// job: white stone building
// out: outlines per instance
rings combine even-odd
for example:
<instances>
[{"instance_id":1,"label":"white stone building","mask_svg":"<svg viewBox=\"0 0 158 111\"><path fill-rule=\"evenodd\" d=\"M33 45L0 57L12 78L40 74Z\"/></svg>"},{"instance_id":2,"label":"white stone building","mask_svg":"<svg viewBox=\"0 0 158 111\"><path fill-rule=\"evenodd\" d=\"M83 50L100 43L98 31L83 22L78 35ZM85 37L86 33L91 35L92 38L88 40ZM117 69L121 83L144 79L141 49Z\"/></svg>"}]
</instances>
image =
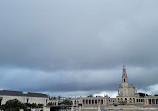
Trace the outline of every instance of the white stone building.
<instances>
[{"instance_id":1,"label":"white stone building","mask_svg":"<svg viewBox=\"0 0 158 111\"><path fill-rule=\"evenodd\" d=\"M46 105L49 101L49 99L48 95L40 93L35 93L29 92L26 94L22 93L24 92L18 91L14 91L4 90L0 90L0 105L5 104L8 100L15 99L16 99L22 102L23 103L33 103Z\"/></svg>"}]
</instances>

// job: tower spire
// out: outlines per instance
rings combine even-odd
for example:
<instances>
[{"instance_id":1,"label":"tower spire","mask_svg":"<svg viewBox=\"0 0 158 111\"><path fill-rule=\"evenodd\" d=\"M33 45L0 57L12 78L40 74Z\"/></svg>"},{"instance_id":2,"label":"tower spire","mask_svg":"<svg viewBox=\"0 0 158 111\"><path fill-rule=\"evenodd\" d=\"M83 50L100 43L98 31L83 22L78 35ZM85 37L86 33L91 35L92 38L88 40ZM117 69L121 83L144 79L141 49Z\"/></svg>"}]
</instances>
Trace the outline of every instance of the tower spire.
<instances>
[{"instance_id":1,"label":"tower spire","mask_svg":"<svg viewBox=\"0 0 158 111\"><path fill-rule=\"evenodd\" d=\"M122 71L123 69L122 76L122 85L127 87L128 85L128 79L126 71L126 68L124 64L123 63L123 67Z\"/></svg>"},{"instance_id":2,"label":"tower spire","mask_svg":"<svg viewBox=\"0 0 158 111\"><path fill-rule=\"evenodd\" d=\"M125 65L123 63L123 68L122 71L123 69L123 74L127 75Z\"/></svg>"}]
</instances>

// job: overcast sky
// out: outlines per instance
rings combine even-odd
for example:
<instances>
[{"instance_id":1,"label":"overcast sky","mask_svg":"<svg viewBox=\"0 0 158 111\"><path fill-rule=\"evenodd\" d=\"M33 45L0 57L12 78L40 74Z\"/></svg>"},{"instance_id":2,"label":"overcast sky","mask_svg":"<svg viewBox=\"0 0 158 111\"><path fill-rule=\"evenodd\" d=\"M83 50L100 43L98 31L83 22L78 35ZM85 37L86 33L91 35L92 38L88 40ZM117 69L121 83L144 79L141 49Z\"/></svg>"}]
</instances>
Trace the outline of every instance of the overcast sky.
<instances>
[{"instance_id":1,"label":"overcast sky","mask_svg":"<svg viewBox=\"0 0 158 111\"><path fill-rule=\"evenodd\" d=\"M91 94L107 94L111 96L117 95L118 86L121 84L122 70L122 65L125 64L127 71L129 83L135 85L138 91L146 92L150 94L158 93L158 5L158 0L80 0L1 0L0 3L0 89L7 90L16 90L28 92L29 91L46 93L52 96L85 96Z\"/></svg>"}]
</instances>

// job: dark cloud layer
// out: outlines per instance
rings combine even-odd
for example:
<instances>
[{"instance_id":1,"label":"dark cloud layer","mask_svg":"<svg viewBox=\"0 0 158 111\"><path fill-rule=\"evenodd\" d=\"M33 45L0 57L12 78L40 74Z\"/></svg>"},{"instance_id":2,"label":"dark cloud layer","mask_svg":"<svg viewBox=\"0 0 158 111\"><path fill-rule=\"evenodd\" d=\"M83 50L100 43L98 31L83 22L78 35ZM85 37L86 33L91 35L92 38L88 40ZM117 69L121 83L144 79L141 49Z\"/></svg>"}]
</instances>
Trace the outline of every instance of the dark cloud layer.
<instances>
[{"instance_id":1,"label":"dark cloud layer","mask_svg":"<svg viewBox=\"0 0 158 111\"><path fill-rule=\"evenodd\" d=\"M122 66L123 62L127 67L129 77L129 81L139 89L146 91L154 85L157 85L158 61L157 57L158 57L157 45L158 39L158 13L157 0L153 0L149 1L145 0L120 1L96 0L79 0L76 1L72 0L58 0L53 1L49 0L44 1L38 0L29 0L25 1L16 0L12 1L0 1L0 11L1 15L0 20L0 86L1 89L11 89L27 91L49 92L49 93L53 94L53 92L60 92L64 95L64 92L77 92L76 95L83 91L96 92L105 90L108 91L116 91L121 80Z\"/></svg>"}]
</instances>

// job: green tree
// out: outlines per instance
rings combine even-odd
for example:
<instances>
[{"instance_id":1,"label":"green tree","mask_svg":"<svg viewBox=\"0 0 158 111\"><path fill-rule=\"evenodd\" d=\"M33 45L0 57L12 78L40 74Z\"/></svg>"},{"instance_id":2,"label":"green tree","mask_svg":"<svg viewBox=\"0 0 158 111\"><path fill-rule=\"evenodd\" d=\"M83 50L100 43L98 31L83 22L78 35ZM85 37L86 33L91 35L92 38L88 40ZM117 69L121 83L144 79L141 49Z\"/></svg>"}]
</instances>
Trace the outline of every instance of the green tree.
<instances>
[{"instance_id":1,"label":"green tree","mask_svg":"<svg viewBox=\"0 0 158 111\"><path fill-rule=\"evenodd\" d=\"M54 105L52 104L54 103L50 102L46 105Z\"/></svg>"},{"instance_id":2,"label":"green tree","mask_svg":"<svg viewBox=\"0 0 158 111\"><path fill-rule=\"evenodd\" d=\"M5 110L5 105L1 105L0 108L1 110Z\"/></svg>"},{"instance_id":3,"label":"green tree","mask_svg":"<svg viewBox=\"0 0 158 111\"><path fill-rule=\"evenodd\" d=\"M61 96L56 97L58 98L59 101L61 98Z\"/></svg>"},{"instance_id":4,"label":"green tree","mask_svg":"<svg viewBox=\"0 0 158 111\"><path fill-rule=\"evenodd\" d=\"M38 108L38 105L36 103L32 103L31 106L31 108Z\"/></svg>"},{"instance_id":5,"label":"green tree","mask_svg":"<svg viewBox=\"0 0 158 111\"><path fill-rule=\"evenodd\" d=\"M72 105L72 102L68 99L64 99L66 100L62 100L64 101L59 104L69 105Z\"/></svg>"},{"instance_id":6,"label":"green tree","mask_svg":"<svg viewBox=\"0 0 158 111\"><path fill-rule=\"evenodd\" d=\"M19 111L19 109L23 109L26 110L27 109L26 105L19 101L20 100L15 99L7 101L3 108L8 111Z\"/></svg>"},{"instance_id":7,"label":"green tree","mask_svg":"<svg viewBox=\"0 0 158 111\"><path fill-rule=\"evenodd\" d=\"M43 104L38 104L38 108L43 108Z\"/></svg>"},{"instance_id":8,"label":"green tree","mask_svg":"<svg viewBox=\"0 0 158 111\"><path fill-rule=\"evenodd\" d=\"M55 97L50 97L50 100L54 100L58 99L54 96Z\"/></svg>"},{"instance_id":9,"label":"green tree","mask_svg":"<svg viewBox=\"0 0 158 111\"><path fill-rule=\"evenodd\" d=\"M93 95L91 94L86 97L93 97Z\"/></svg>"},{"instance_id":10,"label":"green tree","mask_svg":"<svg viewBox=\"0 0 158 111\"><path fill-rule=\"evenodd\" d=\"M28 103L25 103L26 107L29 109L31 109L32 104Z\"/></svg>"}]
</instances>

